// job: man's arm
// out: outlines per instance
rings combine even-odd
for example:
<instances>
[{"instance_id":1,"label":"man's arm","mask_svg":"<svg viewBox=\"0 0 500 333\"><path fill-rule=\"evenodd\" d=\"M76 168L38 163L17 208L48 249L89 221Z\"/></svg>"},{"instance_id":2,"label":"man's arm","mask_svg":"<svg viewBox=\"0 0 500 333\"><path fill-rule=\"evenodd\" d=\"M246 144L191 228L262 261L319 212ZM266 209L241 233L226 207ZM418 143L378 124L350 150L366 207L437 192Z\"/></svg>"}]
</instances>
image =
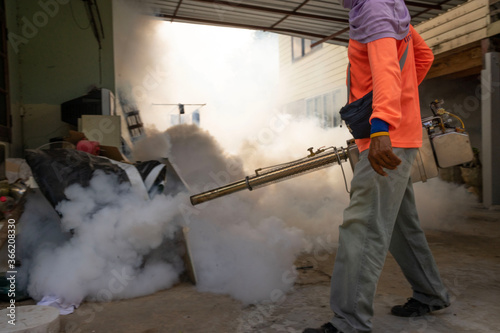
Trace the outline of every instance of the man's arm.
<instances>
[{"instance_id":1,"label":"man's arm","mask_svg":"<svg viewBox=\"0 0 500 333\"><path fill-rule=\"evenodd\" d=\"M401 88L401 71L397 51L397 44L395 39L391 38L384 38L368 43L368 53L372 74L374 94L373 111L371 122L372 128L371 135L371 139L368 158L373 169L380 175L387 176L383 168L391 170L395 169L402 161L393 153L391 141L389 135L389 126L398 127L401 119L401 108L400 104Z\"/></svg>"},{"instance_id":2,"label":"man's arm","mask_svg":"<svg viewBox=\"0 0 500 333\"><path fill-rule=\"evenodd\" d=\"M397 41L393 38L383 38L367 43L367 49L372 79L373 89L373 112L371 118L378 118L388 123L390 127L395 128L399 126L401 119L401 70L398 56Z\"/></svg>"},{"instance_id":3,"label":"man's arm","mask_svg":"<svg viewBox=\"0 0 500 333\"><path fill-rule=\"evenodd\" d=\"M412 32L413 45L415 64L418 84L420 84L424 79L429 70L430 69L434 59L434 56L432 51L425 42L424 40L412 26L410 28Z\"/></svg>"}]
</instances>

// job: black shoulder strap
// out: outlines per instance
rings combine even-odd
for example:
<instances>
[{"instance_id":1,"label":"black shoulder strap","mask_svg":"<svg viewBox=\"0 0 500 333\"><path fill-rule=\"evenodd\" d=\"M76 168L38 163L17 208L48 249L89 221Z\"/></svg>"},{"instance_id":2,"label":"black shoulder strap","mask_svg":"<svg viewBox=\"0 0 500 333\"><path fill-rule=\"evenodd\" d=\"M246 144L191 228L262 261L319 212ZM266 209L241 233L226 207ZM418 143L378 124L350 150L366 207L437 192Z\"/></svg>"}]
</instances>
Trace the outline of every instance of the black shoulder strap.
<instances>
[{"instance_id":1,"label":"black shoulder strap","mask_svg":"<svg viewBox=\"0 0 500 333\"><path fill-rule=\"evenodd\" d=\"M350 88L351 79L350 74L350 63L348 64L347 83L347 99L346 106L349 102ZM399 61L401 71L402 71L405 64L408 52L409 42L400 60Z\"/></svg>"}]
</instances>

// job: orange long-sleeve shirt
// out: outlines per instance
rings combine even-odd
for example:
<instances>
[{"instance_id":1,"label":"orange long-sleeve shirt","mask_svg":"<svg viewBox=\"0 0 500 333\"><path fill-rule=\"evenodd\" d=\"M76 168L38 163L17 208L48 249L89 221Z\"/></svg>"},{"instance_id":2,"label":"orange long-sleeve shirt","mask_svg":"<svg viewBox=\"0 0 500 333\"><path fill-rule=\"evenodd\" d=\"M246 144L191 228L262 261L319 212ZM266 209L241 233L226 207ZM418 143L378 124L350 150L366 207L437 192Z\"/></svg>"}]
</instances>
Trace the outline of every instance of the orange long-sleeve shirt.
<instances>
[{"instance_id":1,"label":"orange long-sleeve shirt","mask_svg":"<svg viewBox=\"0 0 500 333\"><path fill-rule=\"evenodd\" d=\"M420 147L422 143L422 129L418 90L418 86L423 80L432 64L434 57L432 52L423 39L411 25L409 32L403 40L397 40L393 38L383 38L364 44L350 39L348 49L348 55L351 66L351 87L349 101L353 102L373 90L373 112L371 118L379 118L389 124L389 133L393 147L404 148L413 148ZM360 152L369 149L370 139L358 139L356 143ZM403 70L400 69L399 60L403 54L409 42L407 58Z\"/></svg>"}]
</instances>

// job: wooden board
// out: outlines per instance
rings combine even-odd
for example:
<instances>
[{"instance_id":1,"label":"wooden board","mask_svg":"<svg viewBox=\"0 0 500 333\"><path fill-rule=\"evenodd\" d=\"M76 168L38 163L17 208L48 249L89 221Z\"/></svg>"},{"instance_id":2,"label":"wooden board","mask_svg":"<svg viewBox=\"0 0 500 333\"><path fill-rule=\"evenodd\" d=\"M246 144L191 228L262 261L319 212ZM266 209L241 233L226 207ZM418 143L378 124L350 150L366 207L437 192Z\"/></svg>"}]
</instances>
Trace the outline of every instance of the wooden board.
<instances>
[{"instance_id":1,"label":"wooden board","mask_svg":"<svg viewBox=\"0 0 500 333\"><path fill-rule=\"evenodd\" d=\"M482 50L479 42L473 44L470 46L460 48L451 52L446 53L440 56L436 56L435 60L428 74L427 73L426 79L442 76L473 70L472 74L479 69L478 73L480 73L480 69L482 66Z\"/></svg>"}]
</instances>

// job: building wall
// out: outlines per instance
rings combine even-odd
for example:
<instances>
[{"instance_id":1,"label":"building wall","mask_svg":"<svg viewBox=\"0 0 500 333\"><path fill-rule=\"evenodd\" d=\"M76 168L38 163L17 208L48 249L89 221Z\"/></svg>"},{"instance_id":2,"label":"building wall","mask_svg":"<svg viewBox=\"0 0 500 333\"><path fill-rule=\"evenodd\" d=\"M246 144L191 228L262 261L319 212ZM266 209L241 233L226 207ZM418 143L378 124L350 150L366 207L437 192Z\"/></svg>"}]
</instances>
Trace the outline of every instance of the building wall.
<instances>
[{"instance_id":1,"label":"building wall","mask_svg":"<svg viewBox=\"0 0 500 333\"><path fill-rule=\"evenodd\" d=\"M286 111L299 116L305 116L313 110L324 114L318 118L324 118L325 126L331 126L338 125L337 112L346 102L346 93L345 74L347 63L347 48L342 46L323 44L321 48L315 50L299 59L292 60L292 38L288 36L279 36L280 58L280 75L281 101Z\"/></svg>"},{"instance_id":2,"label":"building wall","mask_svg":"<svg viewBox=\"0 0 500 333\"><path fill-rule=\"evenodd\" d=\"M281 35L279 39L280 47L280 82L286 89L283 98L288 101L301 99L333 90L341 86L345 86L345 73L347 62L347 47L339 46L328 44L323 44L321 48L311 52L300 59L293 61L292 58L291 45L292 37Z\"/></svg>"},{"instance_id":3,"label":"building wall","mask_svg":"<svg viewBox=\"0 0 500 333\"><path fill-rule=\"evenodd\" d=\"M12 115L15 132L23 133L23 137L13 137L12 148L12 155L21 155L24 148L35 148L47 143L50 138L66 136L70 126L60 120L60 107L61 103L86 94L94 87L114 90L113 42L112 35L112 1L97 0L103 25L104 35L100 50L83 1L57 0L25 0L7 3L9 38L9 60L11 71L10 82L12 89L13 102Z\"/></svg>"},{"instance_id":4,"label":"building wall","mask_svg":"<svg viewBox=\"0 0 500 333\"><path fill-rule=\"evenodd\" d=\"M10 146L7 152L7 156L20 156L22 148L21 144L22 140L22 130L20 114L20 106L21 102L20 93L21 92L20 85L19 62L20 64L18 53L16 53L12 47L8 47L8 56L9 86L10 108L12 119L12 134L11 143L6 143ZM6 10L6 23L10 33L20 34L16 23L17 17L17 2L7 1L5 2Z\"/></svg>"}]
</instances>

